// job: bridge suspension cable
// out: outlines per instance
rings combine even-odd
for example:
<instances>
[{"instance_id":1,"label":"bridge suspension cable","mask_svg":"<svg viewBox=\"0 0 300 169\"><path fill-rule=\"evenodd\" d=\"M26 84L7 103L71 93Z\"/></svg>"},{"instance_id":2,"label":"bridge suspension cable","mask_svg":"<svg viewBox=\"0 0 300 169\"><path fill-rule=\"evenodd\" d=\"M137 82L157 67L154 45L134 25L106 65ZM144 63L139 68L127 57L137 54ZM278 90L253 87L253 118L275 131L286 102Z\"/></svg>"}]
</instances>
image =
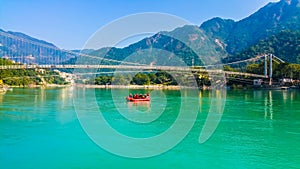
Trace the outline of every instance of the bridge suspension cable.
<instances>
[{"instance_id":1,"label":"bridge suspension cable","mask_svg":"<svg viewBox=\"0 0 300 169\"><path fill-rule=\"evenodd\" d=\"M89 58L102 60L105 61L117 63L121 64L136 65L143 66L147 64L141 64L139 63L122 61L111 59L105 58L98 56L89 55L89 54L80 53L64 49L61 49L55 46L45 44L37 42L20 37L4 32L0 32L0 35L7 37L12 39L21 41L21 43L29 43L37 46L47 48L45 49L50 49L54 50L54 54L57 51L65 52L66 53L77 56L81 56ZM198 67L206 68L220 66L237 64L242 63L259 60L261 58L265 56L263 55L261 55L254 58L228 63L217 64L213 65L199 66ZM274 56L275 58L284 63L284 61L279 58L275 56ZM17 58L17 57L7 57L10 58ZM19 57L18 58L22 58L23 57Z\"/></svg>"},{"instance_id":2,"label":"bridge suspension cable","mask_svg":"<svg viewBox=\"0 0 300 169\"><path fill-rule=\"evenodd\" d=\"M153 70L157 68L157 70L176 70L180 71L183 67L175 66L149 66L149 65L132 62L123 61L105 58L103 57L86 54L59 48L51 44L47 44L27 39L4 32L0 32L0 35L6 37L6 40L10 38L11 39L18 41L20 41L23 46L27 46L31 49L34 49L35 51L46 50L46 54L48 51L48 54L53 54L59 56L61 51L62 52L76 56L80 56L88 58L97 59L109 62L117 63L122 64L127 68L126 66L132 65L133 66L129 68L135 69L133 67L134 65L136 69L145 69L145 67L149 70ZM262 58L267 58L265 57L271 56L273 56L269 58L273 58L283 63L285 63L283 60L273 55L264 54L256 56L256 57L229 63L224 63L212 65L200 66L196 66L202 68L206 68L209 73L209 68L214 67L221 66L238 64L243 63L256 61ZM58 65L54 68L91 68L96 65L81 65L81 67L74 65L70 67L69 67L65 65ZM233 74L246 75L258 77L262 77L262 75L257 75L238 72L233 72L235 73L223 71L227 74ZM18 65L16 66L2 66L1 70L2 69L11 68L9 69L19 68L23 68L22 66ZM38 69L39 68L52 68L52 66L51 64L49 65L43 65L37 66ZM17 56L15 57L8 57L11 58L17 58L24 59L30 57L28 56ZM106 67L109 65L100 65L99 69L100 68L115 68L113 67ZM183 69L186 70L198 70L196 69L191 69L187 67ZM214 70L216 71L211 71L214 72L219 72L219 70ZM58 63L60 62L58 62L54 60L53 62ZM30 67L26 67L25 68L32 68ZM46 48L44 49L39 49L41 48ZM124 68L123 66L119 68ZM37 68L35 67L31 67L33 68ZM14 49L9 49L12 50ZM266 73L265 76L266 78Z\"/></svg>"},{"instance_id":3,"label":"bridge suspension cable","mask_svg":"<svg viewBox=\"0 0 300 169\"><path fill-rule=\"evenodd\" d=\"M146 64L144 64L137 63L131 62L121 61L112 59L104 58L99 56L95 56L82 53L80 53L64 49L61 49L55 46L49 45L48 45L41 43L26 39L20 37L4 32L0 32L0 35L16 40L18 40L24 43L25 42L41 47L48 48L46 49L51 49L64 52L69 54L77 56L81 56L90 58L97 59L110 62L118 63L122 64L135 65L139 65L141 66Z\"/></svg>"},{"instance_id":4,"label":"bridge suspension cable","mask_svg":"<svg viewBox=\"0 0 300 169\"><path fill-rule=\"evenodd\" d=\"M232 65L242 63L257 61L258 60L265 57L265 55L260 55L256 56L256 57L243 60L233 62L227 63L217 64L213 65L199 66L204 68L213 67L221 66Z\"/></svg>"}]
</instances>

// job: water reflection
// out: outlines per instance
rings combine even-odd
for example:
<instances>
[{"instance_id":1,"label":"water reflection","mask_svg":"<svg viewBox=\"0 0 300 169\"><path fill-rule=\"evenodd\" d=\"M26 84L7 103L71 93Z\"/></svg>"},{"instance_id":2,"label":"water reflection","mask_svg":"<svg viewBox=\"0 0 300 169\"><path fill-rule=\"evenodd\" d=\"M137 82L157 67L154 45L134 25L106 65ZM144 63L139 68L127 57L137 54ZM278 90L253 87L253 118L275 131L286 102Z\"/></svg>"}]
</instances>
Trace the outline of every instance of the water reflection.
<instances>
[{"instance_id":1,"label":"water reflection","mask_svg":"<svg viewBox=\"0 0 300 169\"><path fill-rule=\"evenodd\" d=\"M57 111L56 116L56 120L62 124L70 122L76 119L77 118L74 110L73 109L73 95L74 87L72 86L70 87L62 88L58 90L58 94L56 100L60 101L56 108Z\"/></svg>"},{"instance_id":2,"label":"water reflection","mask_svg":"<svg viewBox=\"0 0 300 169\"><path fill-rule=\"evenodd\" d=\"M296 99L295 93L296 91L288 91L285 90L281 91L264 91L264 96L260 96L263 97L264 97L264 118L273 120L274 118L274 113L278 114L281 113L280 115L284 115L282 114L282 110L283 110L289 106L294 105L295 97Z\"/></svg>"},{"instance_id":3,"label":"water reflection","mask_svg":"<svg viewBox=\"0 0 300 169\"><path fill-rule=\"evenodd\" d=\"M53 89L36 88L24 89L15 88L12 92L8 92L4 95L0 95L0 112L1 118L6 119L13 120L11 121L43 122L47 121L50 117L56 117L56 120L61 123L65 123L76 119L76 115L73 110L72 97L72 93L69 88Z\"/></svg>"},{"instance_id":4,"label":"water reflection","mask_svg":"<svg viewBox=\"0 0 300 169\"><path fill-rule=\"evenodd\" d=\"M130 109L135 108L133 109L138 109L140 111L148 113L151 111L150 108L151 107L150 104L151 106L150 102L146 101L144 102L127 102L128 108Z\"/></svg>"},{"instance_id":5,"label":"water reflection","mask_svg":"<svg viewBox=\"0 0 300 169\"><path fill-rule=\"evenodd\" d=\"M2 105L3 99L3 94L0 94L0 107Z\"/></svg>"},{"instance_id":6,"label":"water reflection","mask_svg":"<svg viewBox=\"0 0 300 169\"><path fill-rule=\"evenodd\" d=\"M219 124L220 121L224 111L226 100L226 98L227 90L211 90L213 91L209 91L209 97L210 101L209 108L209 112L202 129L198 140L200 142L198 143L203 143L209 139L216 129Z\"/></svg>"},{"instance_id":7,"label":"water reflection","mask_svg":"<svg viewBox=\"0 0 300 169\"><path fill-rule=\"evenodd\" d=\"M200 104L199 109L200 111L198 112L202 113L203 111L203 90L200 90L199 93L199 106Z\"/></svg>"},{"instance_id":8,"label":"water reflection","mask_svg":"<svg viewBox=\"0 0 300 169\"><path fill-rule=\"evenodd\" d=\"M74 88L75 87L72 86L68 87L62 88L58 90L59 94L57 96L57 100L60 100L61 104L60 105L62 108L69 105L70 102L73 97L73 92Z\"/></svg>"},{"instance_id":9,"label":"water reflection","mask_svg":"<svg viewBox=\"0 0 300 169\"><path fill-rule=\"evenodd\" d=\"M273 117L273 92L271 91L269 91L267 96L265 98L265 106L264 108L265 112L264 117L265 119L270 118L272 121Z\"/></svg>"}]
</instances>

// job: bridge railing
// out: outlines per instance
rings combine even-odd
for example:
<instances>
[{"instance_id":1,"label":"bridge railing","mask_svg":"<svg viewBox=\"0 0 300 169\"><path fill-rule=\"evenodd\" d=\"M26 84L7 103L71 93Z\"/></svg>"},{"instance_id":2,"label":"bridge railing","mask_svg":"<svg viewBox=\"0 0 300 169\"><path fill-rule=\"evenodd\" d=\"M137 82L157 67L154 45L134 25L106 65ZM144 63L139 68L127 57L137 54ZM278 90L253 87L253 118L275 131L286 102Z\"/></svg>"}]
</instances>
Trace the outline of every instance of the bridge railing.
<instances>
[{"instance_id":1,"label":"bridge railing","mask_svg":"<svg viewBox=\"0 0 300 169\"><path fill-rule=\"evenodd\" d=\"M220 74L222 73L230 75L238 75L245 76L262 78L266 78L266 76L262 75L248 73L236 72L226 71L219 69L196 69L189 67L185 67L165 66L138 66L118 65L0 65L0 69L125 69L146 70L152 70L173 71L183 71L204 72L216 74Z\"/></svg>"}]
</instances>

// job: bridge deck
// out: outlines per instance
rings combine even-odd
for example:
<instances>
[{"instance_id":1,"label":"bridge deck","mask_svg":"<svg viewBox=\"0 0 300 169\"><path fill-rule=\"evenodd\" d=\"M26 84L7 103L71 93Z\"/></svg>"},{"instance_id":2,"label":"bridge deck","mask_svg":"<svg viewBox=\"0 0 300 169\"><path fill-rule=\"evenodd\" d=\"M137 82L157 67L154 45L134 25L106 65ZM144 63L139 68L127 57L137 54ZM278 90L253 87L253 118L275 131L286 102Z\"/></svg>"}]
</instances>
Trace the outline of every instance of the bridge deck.
<instances>
[{"instance_id":1,"label":"bridge deck","mask_svg":"<svg viewBox=\"0 0 300 169\"><path fill-rule=\"evenodd\" d=\"M213 74L222 74L222 73L230 75L238 75L245 76L263 78L267 78L263 75L254 74L248 73L236 72L224 71L220 69L197 69L189 67L185 67L165 66L140 66L120 65L2 65L1 64L0 69L124 69L145 70L153 70L174 71L186 71L201 72L205 72Z\"/></svg>"}]
</instances>

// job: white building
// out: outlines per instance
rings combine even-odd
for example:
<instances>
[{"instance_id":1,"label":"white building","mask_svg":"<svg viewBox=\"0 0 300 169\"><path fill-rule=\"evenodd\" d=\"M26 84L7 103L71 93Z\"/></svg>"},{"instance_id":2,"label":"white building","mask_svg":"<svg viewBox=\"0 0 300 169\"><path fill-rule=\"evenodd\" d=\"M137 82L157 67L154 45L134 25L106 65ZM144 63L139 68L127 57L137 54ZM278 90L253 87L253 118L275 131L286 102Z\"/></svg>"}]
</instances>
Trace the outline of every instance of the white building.
<instances>
[{"instance_id":1,"label":"white building","mask_svg":"<svg viewBox=\"0 0 300 169\"><path fill-rule=\"evenodd\" d=\"M294 80L290 78L284 78L279 80L280 85L292 85L294 82Z\"/></svg>"},{"instance_id":2,"label":"white building","mask_svg":"<svg viewBox=\"0 0 300 169\"><path fill-rule=\"evenodd\" d=\"M263 80L261 79L254 79L253 81L253 85L256 86L261 86L263 84Z\"/></svg>"},{"instance_id":3,"label":"white building","mask_svg":"<svg viewBox=\"0 0 300 169\"><path fill-rule=\"evenodd\" d=\"M65 79L66 82L73 84L76 83L74 82L75 76L75 75L69 73L58 71L60 70L52 70L57 73L58 73L60 77Z\"/></svg>"}]
</instances>

